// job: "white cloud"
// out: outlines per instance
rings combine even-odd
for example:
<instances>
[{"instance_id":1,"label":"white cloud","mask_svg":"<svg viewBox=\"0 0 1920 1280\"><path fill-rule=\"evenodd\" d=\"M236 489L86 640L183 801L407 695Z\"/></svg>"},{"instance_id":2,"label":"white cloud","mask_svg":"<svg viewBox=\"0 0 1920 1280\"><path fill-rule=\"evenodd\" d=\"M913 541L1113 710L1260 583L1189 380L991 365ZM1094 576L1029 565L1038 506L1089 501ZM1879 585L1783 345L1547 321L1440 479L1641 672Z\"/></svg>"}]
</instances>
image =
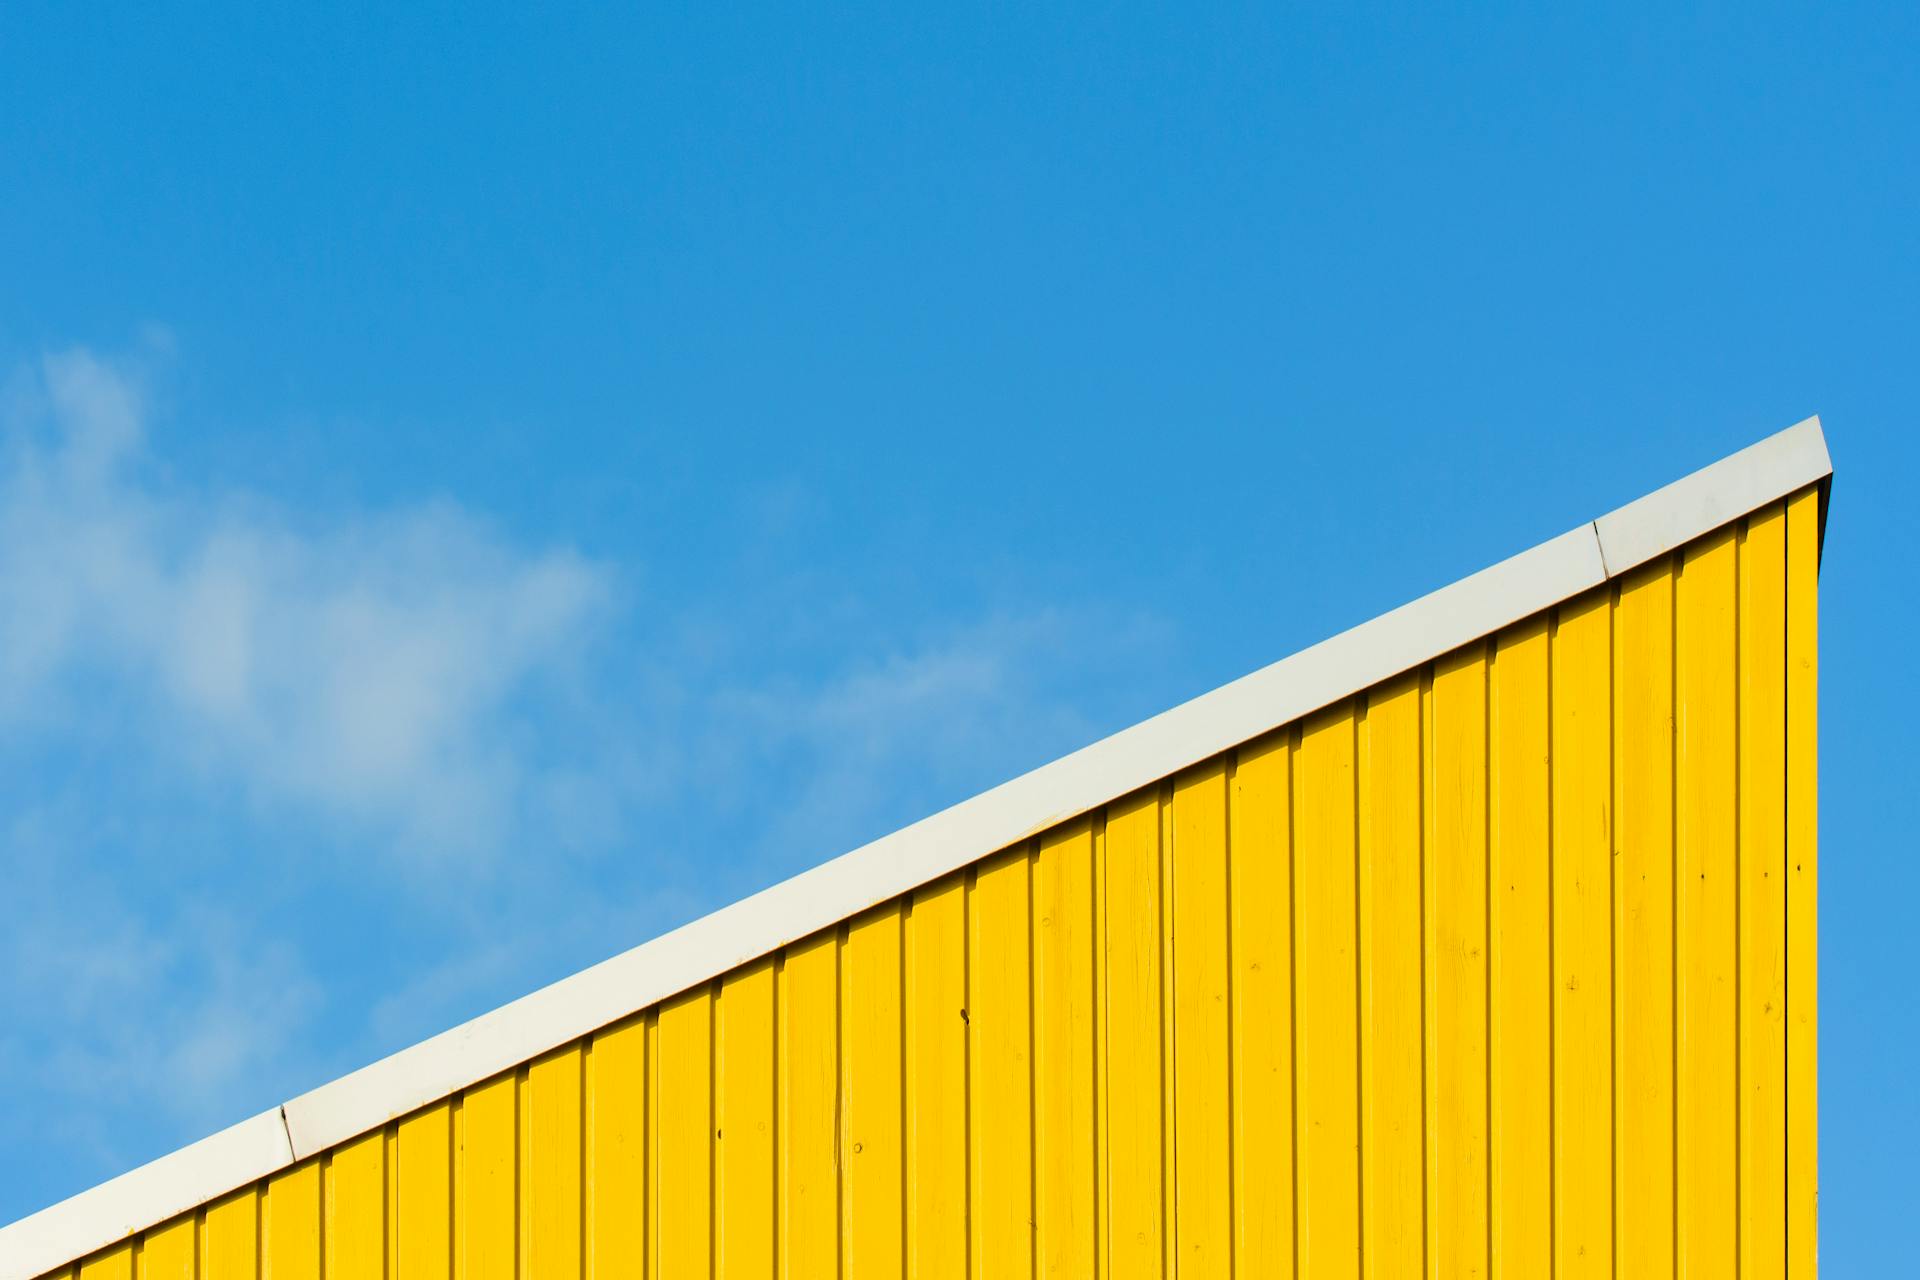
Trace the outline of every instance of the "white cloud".
<instances>
[{"instance_id":1,"label":"white cloud","mask_svg":"<svg viewBox=\"0 0 1920 1280\"><path fill-rule=\"evenodd\" d=\"M752 553L793 543L815 501L797 482L747 496L746 560L769 570L731 576L694 598L620 610L614 571L569 551L520 547L449 501L329 519L241 492L206 492L173 479L145 439L154 415L136 368L77 350L42 361L0 397L0 761L13 766L0 796L0 880L10 928L0 932L0 1089L29 1102L0 1117L0 1142L16 1151L72 1150L69 1189L109 1173L509 998L1090 739L1168 637L1150 618L1067 603L966 617L906 617L815 564Z\"/></svg>"},{"instance_id":2,"label":"white cloud","mask_svg":"<svg viewBox=\"0 0 1920 1280\"><path fill-rule=\"evenodd\" d=\"M767 767L787 782L779 805L763 813L755 843L764 860L787 867L809 865L1093 740L1101 726L1087 711L1103 681L1114 678L1167 642L1167 630L1149 617L1080 606L1052 606L951 627L879 654L856 652L840 670L822 681L737 689L714 699L716 751L745 753L749 770Z\"/></svg>"},{"instance_id":3,"label":"white cloud","mask_svg":"<svg viewBox=\"0 0 1920 1280\"><path fill-rule=\"evenodd\" d=\"M87 712L76 691L110 689L145 715L115 732L143 736L162 756L235 777L262 799L298 802L324 814L392 824L415 849L475 848L492 843L533 780L508 744L507 714L520 691L564 665L604 612L612 584L608 570L564 549L530 553L509 546L449 502L307 528L245 494L193 495L161 484L143 446L148 407L134 374L83 350L47 358L18 401L10 452L0 473L0 731L18 734Z\"/></svg>"}]
</instances>

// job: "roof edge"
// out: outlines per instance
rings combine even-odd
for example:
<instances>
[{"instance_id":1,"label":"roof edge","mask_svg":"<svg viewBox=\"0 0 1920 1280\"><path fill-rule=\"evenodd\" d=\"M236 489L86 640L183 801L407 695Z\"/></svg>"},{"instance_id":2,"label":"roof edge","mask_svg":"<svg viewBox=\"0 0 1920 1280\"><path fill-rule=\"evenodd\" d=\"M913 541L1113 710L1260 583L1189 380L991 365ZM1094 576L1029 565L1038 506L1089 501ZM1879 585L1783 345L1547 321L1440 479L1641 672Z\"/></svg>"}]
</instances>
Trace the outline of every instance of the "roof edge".
<instances>
[{"instance_id":1,"label":"roof edge","mask_svg":"<svg viewBox=\"0 0 1920 1280\"><path fill-rule=\"evenodd\" d=\"M1833 471L1818 416L1808 418L1593 521L1609 576L1617 576L1810 483L1824 482Z\"/></svg>"},{"instance_id":2,"label":"roof edge","mask_svg":"<svg viewBox=\"0 0 1920 1280\"><path fill-rule=\"evenodd\" d=\"M294 1162L281 1108L273 1108L0 1229L0 1280L30 1280L259 1180Z\"/></svg>"},{"instance_id":3,"label":"roof edge","mask_svg":"<svg viewBox=\"0 0 1920 1280\"><path fill-rule=\"evenodd\" d=\"M1603 566L1591 525L1584 525L1510 559L814 868L286 1103L285 1110L295 1157L305 1158L964 867L988 855L1605 581Z\"/></svg>"},{"instance_id":4,"label":"roof edge","mask_svg":"<svg viewBox=\"0 0 1920 1280\"><path fill-rule=\"evenodd\" d=\"M0 1280L29 1280L549 1051L1101 805L1557 604L1809 484L1827 484L1832 469L1818 417L1811 417L1586 524L1086 747L307 1093L1 1229Z\"/></svg>"}]
</instances>

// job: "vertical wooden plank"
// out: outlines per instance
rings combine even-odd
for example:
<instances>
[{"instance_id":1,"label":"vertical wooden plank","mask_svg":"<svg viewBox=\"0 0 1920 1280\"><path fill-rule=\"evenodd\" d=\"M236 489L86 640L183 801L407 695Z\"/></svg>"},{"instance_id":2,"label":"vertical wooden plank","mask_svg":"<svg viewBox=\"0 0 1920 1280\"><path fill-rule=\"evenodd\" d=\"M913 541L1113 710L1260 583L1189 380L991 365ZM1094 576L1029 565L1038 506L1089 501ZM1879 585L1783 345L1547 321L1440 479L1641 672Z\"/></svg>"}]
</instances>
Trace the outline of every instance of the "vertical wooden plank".
<instances>
[{"instance_id":1,"label":"vertical wooden plank","mask_svg":"<svg viewBox=\"0 0 1920 1280\"><path fill-rule=\"evenodd\" d=\"M262 1261L268 1280L319 1280L321 1273L321 1181L318 1161L310 1161L276 1175L268 1181L261 1209Z\"/></svg>"},{"instance_id":2,"label":"vertical wooden plank","mask_svg":"<svg viewBox=\"0 0 1920 1280\"><path fill-rule=\"evenodd\" d=\"M1175 956L1173 930L1174 882L1171 781L1163 781L1157 789L1159 796L1162 922L1161 941L1161 968L1165 997L1162 1003L1162 1053L1165 1066L1162 1106L1164 1164L1162 1170L1164 1238L1163 1265L1167 1276L1178 1276L1180 1267L1177 1251L1178 1232L1177 1117L1175 1105L1179 1064L1175 1049L1177 1030L1175 1022L1174 978Z\"/></svg>"},{"instance_id":3,"label":"vertical wooden plank","mask_svg":"<svg viewBox=\"0 0 1920 1280\"><path fill-rule=\"evenodd\" d=\"M450 1099L450 1191L453 1218L451 1250L452 1272L456 1280L466 1276L469 1271L465 1255L466 1242L462 1230L462 1217L466 1204L466 1104L463 1096L457 1093Z\"/></svg>"},{"instance_id":4,"label":"vertical wooden plank","mask_svg":"<svg viewBox=\"0 0 1920 1280\"><path fill-rule=\"evenodd\" d=\"M916 892L906 926L906 1096L907 1118L908 1274L916 1280L962 1280L968 1269L968 1115L966 979L966 887L963 879L951 879Z\"/></svg>"},{"instance_id":5,"label":"vertical wooden plank","mask_svg":"<svg viewBox=\"0 0 1920 1280\"><path fill-rule=\"evenodd\" d=\"M1176 780L1172 794L1173 940L1176 1250L1178 1275L1229 1277L1232 1266L1232 1223L1230 933L1227 844L1227 768L1222 759L1193 768Z\"/></svg>"},{"instance_id":6,"label":"vertical wooden plank","mask_svg":"<svg viewBox=\"0 0 1920 1280\"><path fill-rule=\"evenodd\" d=\"M399 1275L399 1157L398 1124L389 1124L383 1144L384 1227L383 1274L391 1279Z\"/></svg>"},{"instance_id":7,"label":"vertical wooden plank","mask_svg":"<svg viewBox=\"0 0 1920 1280\"><path fill-rule=\"evenodd\" d=\"M1691 1280L1733 1275L1736 1263L1736 1102L1738 1095L1735 1001L1736 775L1736 545L1730 530L1689 545L1676 588L1677 849L1676 968L1678 1089L1677 1232L1680 1269Z\"/></svg>"},{"instance_id":8,"label":"vertical wooden plank","mask_svg":"<svg viewBox=\"0 0 1920 1280\"><path fill-rule=\"evenodd\" d=\"M903 1151L902 905L895 900L850 923L842 966L842 1007L854 1013L842 1023L843 1193L843 1275L850 1280L873 1280L900 1275L905 1262Z\"/></svg>"},{"instance_id":9,"label":"vertical wooden plank","mask_svg":"<svg viewBox=\"0 0 1920 1280\"><path fill-rule=\"evenodd\" d=\"M1281 1277L1293 1275L1292 964L1291 932L1290 747L1286 734L1276 734L1239 749L1232 778L1228 839L1232 919L1234 1189L1237 1270L1247 1277Z\"/></svg>"},{"instance_id":10,"label":"vertical wooden plank","mask_svg":"<svg viewBox=\"0 0 1920 1280\"><path fill-rule=\"evenodd\" d=\"M202 1262L202 1280L256 1280L260 1258L259 1226L261 1211L261 1196L254 1188L248 1188L210 1206L206 1213Z\"/></svg>"},{"instance_id":11,"label":"vertical wooden plank","mask_svg":"<svg viewBox=\"0 0 1920 1280\"><path fill-rule=\"evenodd\" d=\"M838 1082L839 1070L838 937L831 931L788 948L779 976L778 1018L780 1023L781 1095L779 1110L781 1273L790 1280L810 1280L837 1275L839 1265Z\"/></svg>"},{"instance_id":12,"label":"vertical wooden plank","mask_svg":"<svg viewBox=\"0 0 1920 1280\"><path fill-rule=\"evenodd\" d=\"M1499 635L1490 669L1490 1004L1492 1274L1500 1280L1527 1280L1552 1274L1552 988L1549 799L1549 643L1545 619L1533 619Z\"/></svg>"},{"instance_id":13,"label":"vertical wooden plank","mask_svg":"<svg viewBox=\"0 0 1920 1280\"><path fill-rule=\"evenodd\" d=\"M1436 866L1435 811L1433 789L1434 725L1434 681L1439 663L1435 661L1422 674L1419 691L1419 793L1421 845L1419 899L1421 917L1418 944L1421 960L1421 1007L1420 1052L1422 1076L1421 1100L1423 1121L1421 1231L1423 1274L1431 1280L1439 1274L1437 1206L1440 1166L1437 1021L1439 976Z\"/></svg>"},{"instance_id":14,"label":"vertical wooden plank","mask_svg":"<svg viewBox=\"0 0 1920 1280\"><path fill-rule=\"evenodd\" d=\"M1094 1221L1096 1276L1112 1276L1110 1224L1107 1217L1110 1203L1109 1136L1109 1063L1106 889L1107 865L1107 812L1105 808L1092 815L1092 880L1093 912L1092 923L1094 1006L1093 1116L1094 1120Z\"/></svg>"},{"instance_id":15,"label":"vertical wooden plank","mask_svg":"<svg viewBox=\"0 0 1920 1280\"><path fill-rule=\"evenodd\" d=\"M526 1087L530 1106L529 1147L523 1164L523 1189L529 1226L527 1253L530 1272L544 1280L566 1280L582 1273L582 1143L584 1128L582 1099L583 1051L578 1042L535 1061L528 1070Z\"/></svg>"},{"instance_id":16,"label":"vertical wooden plank","mask_svg":"<svg viewBox=\"0 0 1920 1280\"><path fill-rule=\"evenodd\" d=\"M1485 1279L1489 1268L1487 857L1487 649L1478 645L1436 661L1428 697L1427 818L1427 869L1432 965L1429 1059L1432 1108L1428 1198L1429 1273L1444 1280Z\"/></svg>"},{"instance_id":17,"label":"vertical wooden plank","mask_svg":"<svg viewBox=\"0 0 1920 1280\"><path fill-rule=\"evenodd\" d=\"M642 1274L646 1252L646 1032L644 1020L635 1019L595 1035L589 1062L589 1142L587 1162L588 1270L594 1280L629 1280Z\"/></svg>"},{"instance_id":18,"label":"vertical wooden plank","mask_svg":"<svg viewBox=\"0 0 1920 1280\"><path fill-rule=\"evenodd\" d=\"M1738 872L1740 1092L1739 1172L1741 1246L1738 1272L1743 1280L1784 1280L1786 1262L1785 1205L1786 1027L1786 515L1778 504L1750 516L1739 546L1739 773Z\"/></svg>"},{"instance_id":19,"label":"vertical wooden plank","mask_svg":"<svg viewBox=\"0 0 1920 1280\"><path fill-rule=\"evenodd\" d=\"M723 1280L772 1280L776 1269L775 1069L775 973L773 961L765 959L724 978L717 1008L717 1114L715 1122L717 1161L717 1275Z\"/></svg>"},{"instance_id":20,"label":"vertical wooden plank","mask_svg":"<svg viewBox=\"0 0 1920 1280\"><path fill-rule=\"evenodd\" d=\"M322 1168L325 1206L324 1238L327 1280L383 1280L386 1261L386 1134L378 1130L335 1148Z\"/></svg>"},{"instance_id":21,"label":"vertical wooden plank","mask_svg":"<svg viewBox=\"0 0 1920 1280\"><path fill-rule=\"evenodd\" d=\"M1786 746L1787 936L1787 1165L1786 1220L1789 1275L1796 1280L1812 1280L1817 1273L1818 1125L1817 1037L1818 996L1817 895L1818 880L1817 817L1817 745L1819 492L1810 488L1791 497L1787 502Z\"/></svg>"},{"instance_id":22,"label":"vertical wooden plank","mask_svg":"<svg viewBox=\"0 0 1920 1280\"><path fill-rule=\"evenodd\" d=\"M1674 1159L1673 908L1675 889L1673 857L1673 562L1665 557L1624 577L1616 606L1614 659L1617 927L1616 1096L1618 1230L1621 1274L1639 1277L1672 1276L1674 1265L1673 1179Z\"/></svg>"},{"instance_id":23,"label":"vertical wooden plank","mask_svg":"<svg viewBox=\"0 0 1920 1280\"><path fill-rule=\"evenodd\" d=\"M1382 1278L1420 1275L1424 1266L1424 1085L1421 689L1417 676L1405 676L1372 691L1359 728L1358 807L1363 1215L1365 1274Z\"/></svg>"},{"instance_id":24,"label":"vertical wooden plank","mask_svg":"<svg viewBox=\"0 0 1920 1280\"><path fill-rule=\"evenodd\" d=\"M1030 938L1030 856L1023 847L981 863L971 895L970 1070L975 1102L972 1112L972 1201L974 1208L974 1260L977 1275L995 1280L1011 1280L1032 1274L1034 1255L1033 1223Z\"/></svg>"},{"instance_id":25,"label":"vertical wooden plank","mask_svg":"<svg viewBox=\"0 0 1920 1280\"><path fill-rule=\"evenodd\" d=\"M398 1136L398 1211L396 1217L399 1280L450 1280L452 1273L452 1167L451 1104L442 1102L400 1122Z\"/></svg>"},{"instance_id":26,"label":"vertical wooden plank","mask_svg":"<svg viewBox=\"0 0 1920 1280\"><path fill-rule=\"evenodd\" d=\"M1357 915L1355 751L1355 711L1348 703L1308 718L1295 755L1293 798L1296 1003L1295 1034L1298 1270L1316 1280L1358 1277L1361 1265Z\"/></svg>"},{"instance_id":27,"label":"vertical wooden plank","mask_svg":"<svg viewBox=\"0 0 1920 1280\"><path fill-rule=\"evenodd\" d=\"M460 1146L456 1153L456 1260L461 1280L514 1280L517 1254L517 1079L511 1072L465 1091L461 1104L458 1127Z\"/></svg>"},{"instance_id":28,"label":"vertical wooden plank","mask_svg":"<svg viewBox=\"0 0 1920 1280\"><path fill-rule=\"evenodd\" d=\"M645 1111L647 1140L645 1181L647 1197L644 1217L647 1246L645 1262L647 1280L660 1280L662 1179L661 1146L661 1051L658 1006L645 1014L644 1037L647 1066Z\"/></svg>"},{"instance_id":29,"label":"vertical wooden plank","mask_svg":"<svg viewBox=\"0 0 1920 1280\"><path fill-rule=\"evenodd\" d=\"M1037 1234L1040 1275L1052 1277L1087 1277L1095 1274L1095 1046L1092 828L1084 818L1042 836L1033 868L1035 1147Z\"/></svg>"},{"instance_id":30,"label":"vertical wooden plank","mask_svg":"<svg viewBox=\"0 0 1920 1280\"><path fill-rule=\"evenodd\" d=\"M659 1266L662 1280L694 1280L711 1275L712 1209L712 993L704 987L664 1003L659 1014Z\"/></svg>"},{"instance_id":31,"label":"vertical wooden plank","mask_svg":"<svg viewBox=\"0 0 1920 1280\"><path fill-rule=\"evenodd\" d=\"M89 1259L79 1267L80 1280L131 1280L134 1275L134 1245L130 1242L106 1250Z\"/></svg>"},{"instance_id":32,"label":"vertical wooden plank","mask_svg":"<svg viewBox=\"0 0 1920 1280\"><path fill-rule=\"evenodd\" d=\"M197 1223L192 1214L143 1233L141 1248L136 1256L136 1274L139 1280L194 1280L197 1267L196 1247Z\"/></svg>"},{"instance_id":33,"label":"vertical wooden plank","mask_svg":"<svg viewBox=\"0 0 1920 1280\"><path fill-rule=\"evenodd\" d=\"M523 1279L533 1275L532 1256L533 1225L531 1221L534 1203L528 1187L533 1174L530 1167L533 1149L533 1109L527 1066L523 1065L516 1070L515 1200L517 1255L515 1261L516 1274Z\"/></svg>"},{"instance_id":34,"label":"vertical wooden plank","mask_svg":"<svg viewBox=\"0 0 1920 1280\"><path fill-rule=\"evenodd\" d=\"M1113 1280L1135 1280L1162 1276L1164 1244L1162 1090L1162 1008L1160 819L1158 793L1151 789L1110 804L1105 828L1104 917L1106 1060L1107 1207L1104 1215Z\"/></svg>"},{"instance_id":35,"label":"vertical wooden plank","mask_svg":"<svg viewBox=\"0 0 1920 1280\"><path fill-rule=\"evenodd\" d=\"M1554 998L1555 1274L1566 1277L1611 1276L1613 1217L1612 941L1611 612L1609 593L1605 589L1560 607L1552 638L1552 907Z\"/></svg>"}]
</instances>

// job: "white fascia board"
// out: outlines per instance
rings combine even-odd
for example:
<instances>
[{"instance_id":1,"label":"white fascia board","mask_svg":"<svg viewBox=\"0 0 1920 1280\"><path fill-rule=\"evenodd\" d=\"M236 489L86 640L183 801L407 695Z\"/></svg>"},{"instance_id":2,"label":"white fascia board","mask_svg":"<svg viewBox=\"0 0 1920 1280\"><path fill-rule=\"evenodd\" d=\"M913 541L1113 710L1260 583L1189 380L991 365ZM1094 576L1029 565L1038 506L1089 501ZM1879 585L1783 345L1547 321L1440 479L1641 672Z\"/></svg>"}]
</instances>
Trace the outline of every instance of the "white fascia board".
<instances>
[{"instance_id":1,"label":"white fascia board","mask_svg":"<svg viewBox=\"0 0 1920 1280\"><path fill-rule=\"evenodd\" d=\"M1040 768L289 1102L284 1109L296 1158L305 1158L819 931L1047 829L1602 583L1606 578L1591 524L1581 527Z\"/></svg>"},{"instance_id":2,"label":"white fascia board","mask_svg":"<svg viewBox=\"0 0 1920 1280\"><path fill-rule=\"evenodd\" d=\"M288 1102L285 1106L0 1230L0 1280L25 1280L394 1120L1066 821L1571 598L1764 504L1828 477L1831 468L1817 419L1810 419L1627 506L1119 733Z\"/></svg>"},{"instance_id":3,"label":"white fascia board","mask_svg":"<svg viewBox=\"0 0 1920 1280\"><path fill-rule=\"evenodd\" d=\"M1811 417L1599 518L1594 523L1609 576L1619 575L1810 484L1827 479L1832 468L1818 416Z\"/></svg>"},{"instance_id":4,"label":"white fascia board","mask_svg":"<svg viewBox=\"0 0 1920 1280\"><path fill-rule=\"evenodd\" d=\"M292 1164L292 1153L280 1111L276 1107L0 1229L0 1280L30 1280L263 1178Z\"/></svg>"}]
</instances>

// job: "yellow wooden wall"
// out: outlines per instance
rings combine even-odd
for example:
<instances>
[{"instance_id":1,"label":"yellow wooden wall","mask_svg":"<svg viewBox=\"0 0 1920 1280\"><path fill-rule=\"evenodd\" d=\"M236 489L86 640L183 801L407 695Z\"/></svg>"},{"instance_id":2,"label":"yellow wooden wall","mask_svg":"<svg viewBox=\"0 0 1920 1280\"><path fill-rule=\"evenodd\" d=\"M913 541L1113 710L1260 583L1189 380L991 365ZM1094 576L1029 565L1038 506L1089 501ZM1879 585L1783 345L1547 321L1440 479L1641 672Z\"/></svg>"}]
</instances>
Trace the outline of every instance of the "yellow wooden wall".
<instances>
[{"instance_id":1,"label":"yellow wooden wall","mask_svg":"<svg viewBox=\"0 0 1920 1280\"><path fill-rule=\"evenodd\" d=\"M1810 490L1582 597L580 1041L88 1262L67 1275L227 1280L705 1279L1131 1277L1768 1277L1812 1275L1815 496Z\"/></svg>"}]
</instances>

